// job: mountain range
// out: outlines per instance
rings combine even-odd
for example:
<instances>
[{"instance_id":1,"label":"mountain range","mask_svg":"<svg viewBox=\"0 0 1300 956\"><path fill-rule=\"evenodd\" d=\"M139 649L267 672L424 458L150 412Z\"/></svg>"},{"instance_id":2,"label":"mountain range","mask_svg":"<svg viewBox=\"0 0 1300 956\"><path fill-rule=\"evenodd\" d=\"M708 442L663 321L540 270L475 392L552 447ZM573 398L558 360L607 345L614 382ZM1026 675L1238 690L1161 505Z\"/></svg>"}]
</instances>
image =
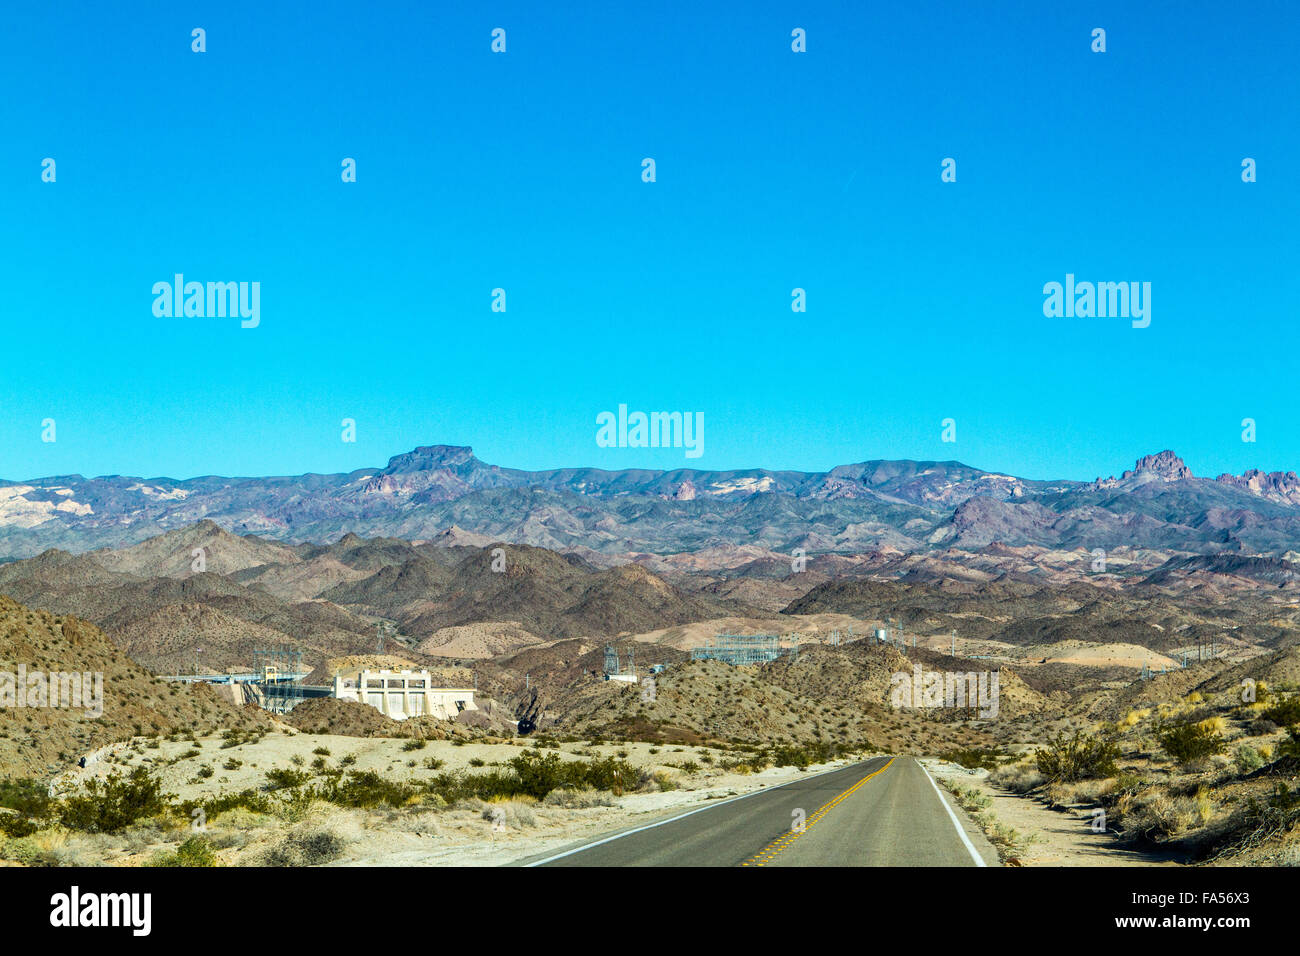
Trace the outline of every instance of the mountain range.
<instances>
[{"instance_id":1,"label":"mountain range","mask_svg":"<svg viewBox=\"0 0 1300 956\"><path fill-rule=\"evenodd\" d=\"M394 456L385 467L342 474L231 478L208 476L188 479L62 476L0 483L0 561L29 557L53 547L72 552L127 547L168 531L209 519L232 533L287 543L333 542L346 533L473 546L503 541L604 558L685 553L750 547L777 553L857 554L886 548L913 554L938 549L977 549L996 544L1061 549L1148 548L1197 554L1232 552L1281 556L1300 549L1300 480L1293 471L1198 478L1172 450L1142 457L1121 475L1088 482L1027 480L950 461L872 460L815 473L756 469L722 471L577 468L530 472L483 463L468 447L435 445Z\"/></svg>"}]
</instances>

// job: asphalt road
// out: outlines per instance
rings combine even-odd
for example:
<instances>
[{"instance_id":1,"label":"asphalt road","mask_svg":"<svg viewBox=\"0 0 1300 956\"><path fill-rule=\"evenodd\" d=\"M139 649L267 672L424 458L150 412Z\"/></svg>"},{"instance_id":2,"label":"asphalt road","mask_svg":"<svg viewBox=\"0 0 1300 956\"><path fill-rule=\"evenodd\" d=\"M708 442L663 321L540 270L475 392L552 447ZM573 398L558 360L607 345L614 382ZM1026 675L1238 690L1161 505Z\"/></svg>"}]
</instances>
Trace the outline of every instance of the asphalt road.
<instances>
[{"instance_id":1,"label":"asphalt road","mask_svg":"<svg viewBox=\"0 0 1300 956\"><path fill-rule=\"evenodd\" d=\"M881 757L719 803L568 848L525 863L532 866L998 866L996 852L983 834L930 778L920 764L910 757Z\"/></svg>"}]
</instances>

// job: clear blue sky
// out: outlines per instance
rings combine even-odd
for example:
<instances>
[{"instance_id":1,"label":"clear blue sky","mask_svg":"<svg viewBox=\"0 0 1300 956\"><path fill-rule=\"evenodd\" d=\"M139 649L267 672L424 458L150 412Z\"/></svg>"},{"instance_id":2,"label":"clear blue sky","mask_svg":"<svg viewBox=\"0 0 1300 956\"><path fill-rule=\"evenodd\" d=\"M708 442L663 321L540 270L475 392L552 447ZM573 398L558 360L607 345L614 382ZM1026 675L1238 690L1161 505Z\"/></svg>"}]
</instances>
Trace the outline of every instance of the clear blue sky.
<instances>
[{"instance_id":1,"label":"clear blue sky","mask_svg":"<svg viewBox=\"0 0 1300 956\"><path fill-rule=\"evenodd\" d=\"M1300 468L1298 356L1300 88L1295 4L956 2L602 3L78 3L13 6L0 33L0 216L5 224L0 476L282 474L370 467L421 443L472 444L482 460L517 467L762 467L813 470L871 458L951 458L1032 478L1117 474L1141 454L1173 447L1198 474ZM236 320L154 318L151 286L179 271L191 279L260 281L261 327L245 331ZM596 416L618 407L704 412L706 454L596 447ZM1070 272L1082 279L1152 282L1152 322L1044 318L1042 286ZM340 182L342 157L358 160L358 183ZM492 28L507 29L507 54L489 52ZM939 182L942 158L957 159L957 183ZM808 53L790 52L792 28L807 29ZM1241 418L1257 419L1258 443L1241 442ZM808 313L790 312L793 287L807 289ZM191 28L207 29L207 53L191 53ZM358 442L339 441L342 418L357 419ZM1241 183L1240 162L1257 159L1259 182ZM1092 28L1107 29L1107 53L1090 52ZM57 159L57 183L40 182L40 161ZM641 182L642 157L656 158L658 182ZM492 288L506 288L508 312L490 311ZM957 443L940 442L940 421L957 420ZM57 443L40 442L45 417L57 420Z\"/></svg>"}]
</instances>

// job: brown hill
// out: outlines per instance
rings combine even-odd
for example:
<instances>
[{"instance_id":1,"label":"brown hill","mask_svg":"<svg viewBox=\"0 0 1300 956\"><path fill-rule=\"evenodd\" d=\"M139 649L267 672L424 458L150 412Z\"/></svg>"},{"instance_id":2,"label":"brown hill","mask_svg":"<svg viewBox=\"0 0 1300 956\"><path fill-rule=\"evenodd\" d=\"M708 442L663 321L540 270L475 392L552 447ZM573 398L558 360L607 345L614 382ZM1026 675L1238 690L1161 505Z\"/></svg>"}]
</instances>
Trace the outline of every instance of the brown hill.
<instances>
[{"instance_id":1,"label":"brown hill","mask_svg":"<svg viewBox=\"0 0 1300 956\"><path fill-rule=\"evenodd\" d=\"M387 565L361 580L339 585L324 592L323 597L338 604L364 607L385 616L396 616L405 610L425 602L439 600L452 578L453 572L432 559L419 553L400 563Z\"/></svg>"},{"instance_id":2,"label":"brown hill","mask_svg":"<svg viewBox=\"0 0 1300 956\"><path fill-rule=\"evenodd\" d=\"M470 552L444 577L431 561L382 570L367 580L328 592L329 598L359 609L371 609L370 601L384 601L380 608L396 618L406 633L428 638L443 629L484 622L512 623L543 640L572 637L610 637L724 615L724 606L706 597L689 594L634 564L601 571L575 555L562 555L539 548L499 545ZM495 546L504 548L504 570L493 571Z\"/></svg>"},{"instance_id":3,"label":"brown hill","mask_svg":"<svg viewBox=\"0 0 1300 956\"><path fill-rule=\"evenodd\" d=\"M232 668L243 669L253 665L253 649L289 642L288 634L246 621L206 604L184 602L165 606L145 616L132 616L113 628L114 641L137 661L145 662L158 673L220 673Z\"/></svg>"},{"instance_id":4,"label":"brown hill","mask_svg":"<svg viewBox=\"0 0 1300 956\"><path fill-rule=\"evenodd\" d=\"M788 690L773 679L772 665L735 667L716 661L684 661L655 676L653 699L646 700L644 686L590 678L578 682L545 709L556 731L615 738L657 740L667 743L731 742L762 746L832 742L852 748L874 748L898 753L939 753L958 747L990 746L994 740L980 729L925 719L922 715L873 703L863 704L849 696L812 697Z\"/></svg>"},{"instance_id":5,"label":"brown hill","mask_svg":"<svg viewBox=\"0 0 1300 956\"><path fill-rule=\"evenodd\" d=\"M144 577L186 577L197 572L193 564L201 557L203 566L199 569L221 574L228 574L267 564L292 564L301 560L294 550L288 546L251 535L239 536L225 531L213 521L206 520L173 530L124 549L103 549L89 554L107 570Z\"/></svg>"},{"instance_id":6,"label":"brown hill","mask_svg":"<svg viewBox=\"0 0 1300 956\"><path fill-rule=\"evenodd\" d=\"M30 674L102 674L102 715L91 716L96 708L0 706L0 766L7 775L44 778L59 772L101 746L136 735L178 731L204 733L221 728L269 727L272 723L261 710L236 707L218 697L208 686L171 684L156 679L92 625L79 619L27 608L0 595L0 671L15 675L21 665Z\"/></svg>"}]
</instances>

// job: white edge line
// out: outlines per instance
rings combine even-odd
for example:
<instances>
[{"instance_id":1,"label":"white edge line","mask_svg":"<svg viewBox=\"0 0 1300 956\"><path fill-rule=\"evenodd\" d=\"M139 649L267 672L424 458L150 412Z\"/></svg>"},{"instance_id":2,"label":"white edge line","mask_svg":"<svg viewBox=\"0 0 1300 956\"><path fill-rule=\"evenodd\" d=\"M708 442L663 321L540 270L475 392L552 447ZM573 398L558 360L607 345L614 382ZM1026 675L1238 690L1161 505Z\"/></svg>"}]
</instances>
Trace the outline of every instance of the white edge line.
<instances>
[{"instance_id":1,"label":"white edge line","mask_svg":"<svg viewBox=\"0 0 1300 956\"><path fill-rule=\"evenodd\" d=\"M987 863L978 852L966 833L963 826L921 760L915 761L921 768L934 789L940 801L954 825L965 847L978 867L986 867Z\"/></svg>"},{"instance_id":2,"label":"white edge line","mask_svg":"<svg viewBox=\"0 0 1300 956\"><path fill-rule=\"evenodd\" d=\"M848 764L843 767L838 767L809 776L799 777L785 783L759 789L720 801L713 802L670 818L612 835L585 845L523 865L525 869L535 867L576 854L625 837L674 822L698 813L761 794L770 792L790 785L847 769L854 765Z\"/></svg>"}]
</instances>

